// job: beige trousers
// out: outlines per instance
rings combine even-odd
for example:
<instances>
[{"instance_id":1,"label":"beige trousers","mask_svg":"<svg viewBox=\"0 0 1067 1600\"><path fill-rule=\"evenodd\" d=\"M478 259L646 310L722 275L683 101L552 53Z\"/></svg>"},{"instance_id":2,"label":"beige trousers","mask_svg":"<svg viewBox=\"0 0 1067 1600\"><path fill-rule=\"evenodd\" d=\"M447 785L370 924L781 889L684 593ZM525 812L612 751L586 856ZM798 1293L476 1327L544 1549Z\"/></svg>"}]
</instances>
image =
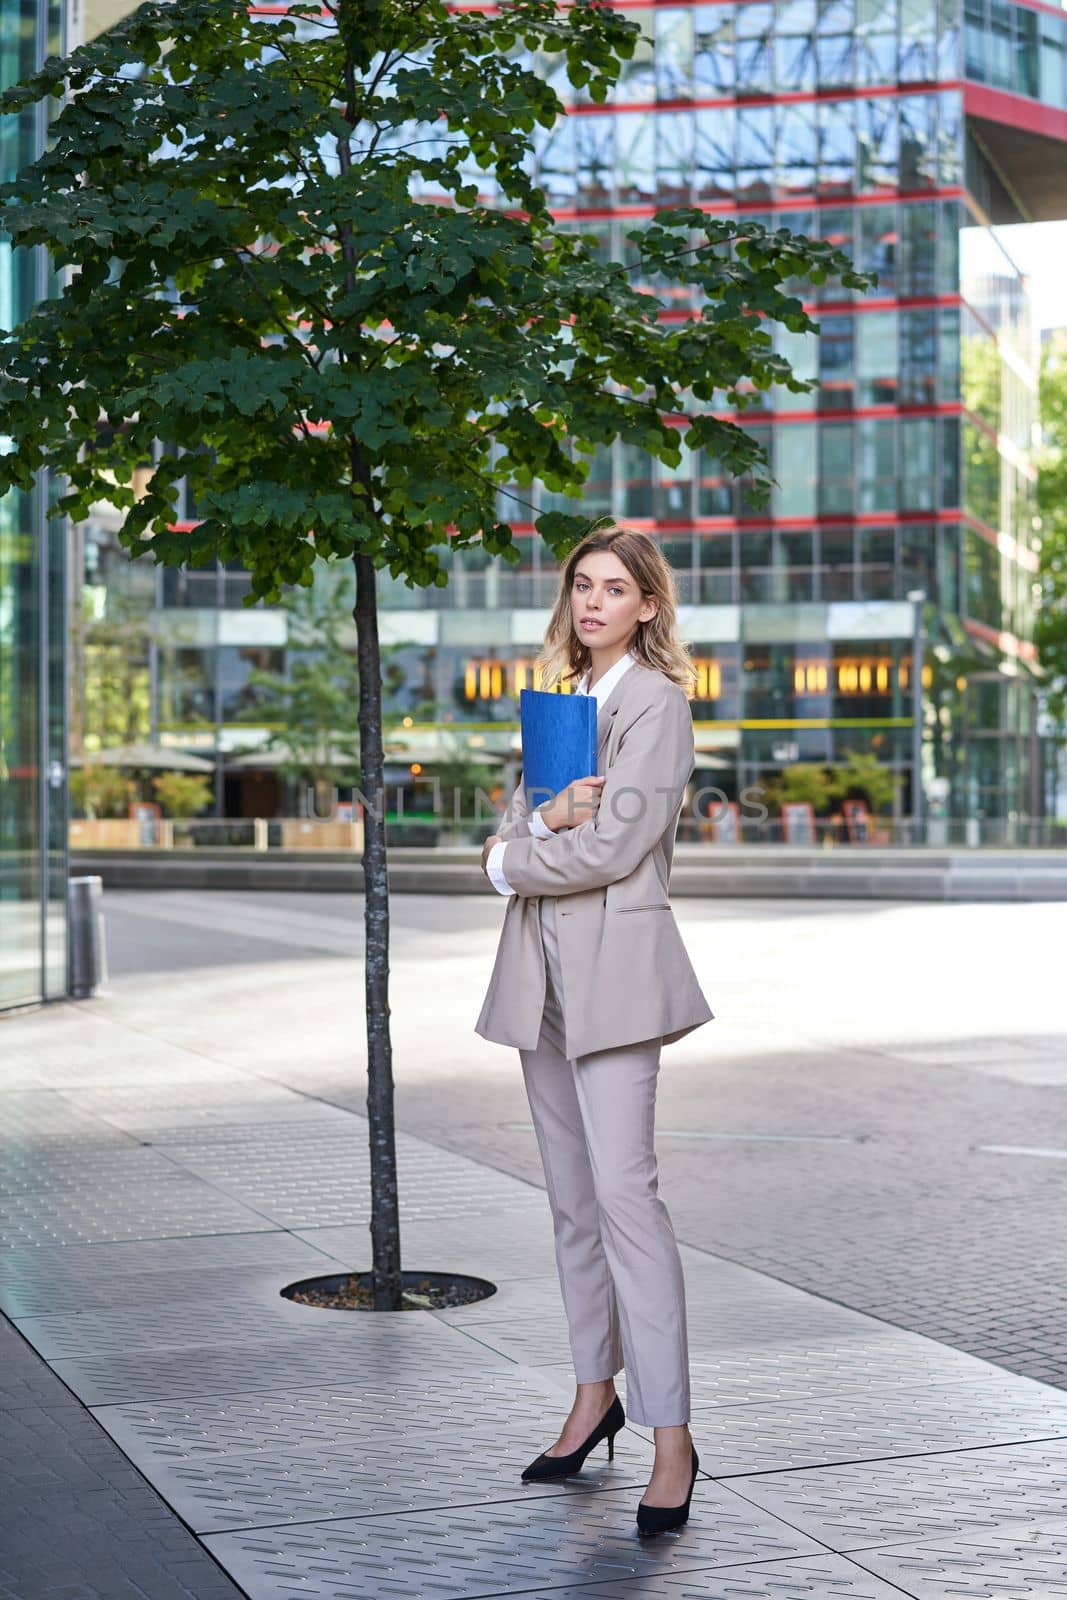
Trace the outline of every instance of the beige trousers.
<instances>
[{"instance_id":1,"label":"beige trousers","mask_svg":"<svg viewBox=\"0 0 1067 1600\"><path fill-rule=\"evenodd\" d=\"M628 1419L647 1427L676 1425L690 1421L690 1386L683 1268L669 1214L659 1195L654 1140L655 1097L661 1046L659 1038L568 1059L564 1055L563 1006L567 1002L556 931L556 897L540 898L540 923L548 982L537 1049L518 1052L544 1169L554 1229L556 1256L577 1383L604 1380L626 1367Z\"/></svg>"}]
</instances>

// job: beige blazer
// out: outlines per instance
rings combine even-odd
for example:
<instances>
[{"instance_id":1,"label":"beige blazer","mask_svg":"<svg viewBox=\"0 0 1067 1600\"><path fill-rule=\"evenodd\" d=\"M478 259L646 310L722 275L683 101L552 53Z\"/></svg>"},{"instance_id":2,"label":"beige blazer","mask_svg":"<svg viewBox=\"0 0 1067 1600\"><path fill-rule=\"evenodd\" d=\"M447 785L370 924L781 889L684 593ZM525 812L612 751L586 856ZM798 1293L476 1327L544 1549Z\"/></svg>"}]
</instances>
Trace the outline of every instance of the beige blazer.
<instances>
[{"instance_id":1,"label":"beige blazer","mask_svg":"<svg viewBox=\"0 0 1067 1600\"><path fill-rule=\"evenodd\" d=\"M596 817L543 839L531 834L521 775L497 834L509 842L502 866L516 893L508 898L495 963L475 1031L489 1040L529 1050L537 1047L546 992L546 973L538 904L541 895L558 896L556 923L563 971L566 1056L571 1058L656 1037L670 1044L713 1017L687 953L669 903L668 890L675 835L695 757L691 710L685 692L660 672L636 661L623 675L597 713L597 771L606 776Z\"/></svg>"}]
</instances>

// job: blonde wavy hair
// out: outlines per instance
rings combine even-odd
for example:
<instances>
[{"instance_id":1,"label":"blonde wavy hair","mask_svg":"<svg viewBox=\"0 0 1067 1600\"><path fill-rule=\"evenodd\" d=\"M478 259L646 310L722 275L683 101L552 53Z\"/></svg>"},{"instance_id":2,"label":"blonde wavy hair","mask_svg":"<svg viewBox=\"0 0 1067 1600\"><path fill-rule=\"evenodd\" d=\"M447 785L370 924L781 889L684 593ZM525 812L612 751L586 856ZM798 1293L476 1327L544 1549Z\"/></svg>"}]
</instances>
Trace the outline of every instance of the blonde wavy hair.
<instances>
[{"instance_id":1,"label":"blonde wavy hair","mask_svg":"<svg viewBox=\"0 0 1067 1600\"><path fill-rule=\"evenodd\" d=\"M677 595L673 570L652 535L611 522L606 526L596 525L568 555L560 571L559 586L543 645L534 665L542 689L550 690L562 685L573 687L590 667L593 655L572 625L571 600L575 571L584 557L594 552L611 551L638 585L644 599L655 598L659 607L651 620L639 622L630 648L639 662L661 672L692 697L698 676L688 646L677 639Z\"/></svg>"}]
</instances>

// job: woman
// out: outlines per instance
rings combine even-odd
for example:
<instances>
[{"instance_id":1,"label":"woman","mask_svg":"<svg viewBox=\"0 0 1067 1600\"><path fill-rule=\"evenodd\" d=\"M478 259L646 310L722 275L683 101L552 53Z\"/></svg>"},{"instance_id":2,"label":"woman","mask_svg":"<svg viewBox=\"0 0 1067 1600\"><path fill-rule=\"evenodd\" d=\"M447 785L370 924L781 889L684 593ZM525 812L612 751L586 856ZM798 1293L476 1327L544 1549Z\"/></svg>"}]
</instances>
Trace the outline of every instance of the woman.
<instances>
[{"instance_id":1,"label":"woman","mask_svg":"<svg viewBox=\"0 0 1067 1600\"><path fill-rule=\"evenodd\" d=\"M695 759L688 694L695 671L677 638L673 573L652 538L617 525L588 535L567 558L539 661L542 688L566 682L597 698L598 776L576 781L531 813L520 780L500 828L485 844L482 869L509 899L491 981L475 1028L483 1037L518 1048L546 1178L576 1381L576 1398L558 1438L523 1471L526 1482L577 1472L594 1445L606 1438L610 1457L625 1416L612 1379L625 1365L629 1418L655 1430L655 1468L637 1510L638 1532L649 1536L687 1520L699 1460L689 1433L690 1393L683 1273L670 1218L658 1193L653 1133L660 1049L712 1018L667 901L676 826Z\"/></svg>"}]
</instances>

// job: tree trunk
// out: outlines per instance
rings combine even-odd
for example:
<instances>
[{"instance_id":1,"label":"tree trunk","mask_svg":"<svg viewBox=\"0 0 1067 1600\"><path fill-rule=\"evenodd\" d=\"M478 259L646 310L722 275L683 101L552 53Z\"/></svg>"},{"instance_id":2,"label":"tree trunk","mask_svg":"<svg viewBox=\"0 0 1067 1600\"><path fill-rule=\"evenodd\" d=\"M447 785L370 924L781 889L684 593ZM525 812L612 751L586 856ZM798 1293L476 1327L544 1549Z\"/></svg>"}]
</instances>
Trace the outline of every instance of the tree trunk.
<instances>
[{"instance_id":1,"label":"tree trunk","mask_svg":"<svg viewBox=\"0 0 1067 1600\"><path fill-rule=\"evenodd\" d=\"M355 616L359 673L359 723L361 758L361 785L364 796L365 964L369 1136L371 1179L371 1220L374 1310L401 1310L401 1269L392 1059L388 995L389 951L389 903L386 852L381 697L381 673L375 571L370 557L357 551L354 556L356 584Z\"/></svg>"}]
</instances>

